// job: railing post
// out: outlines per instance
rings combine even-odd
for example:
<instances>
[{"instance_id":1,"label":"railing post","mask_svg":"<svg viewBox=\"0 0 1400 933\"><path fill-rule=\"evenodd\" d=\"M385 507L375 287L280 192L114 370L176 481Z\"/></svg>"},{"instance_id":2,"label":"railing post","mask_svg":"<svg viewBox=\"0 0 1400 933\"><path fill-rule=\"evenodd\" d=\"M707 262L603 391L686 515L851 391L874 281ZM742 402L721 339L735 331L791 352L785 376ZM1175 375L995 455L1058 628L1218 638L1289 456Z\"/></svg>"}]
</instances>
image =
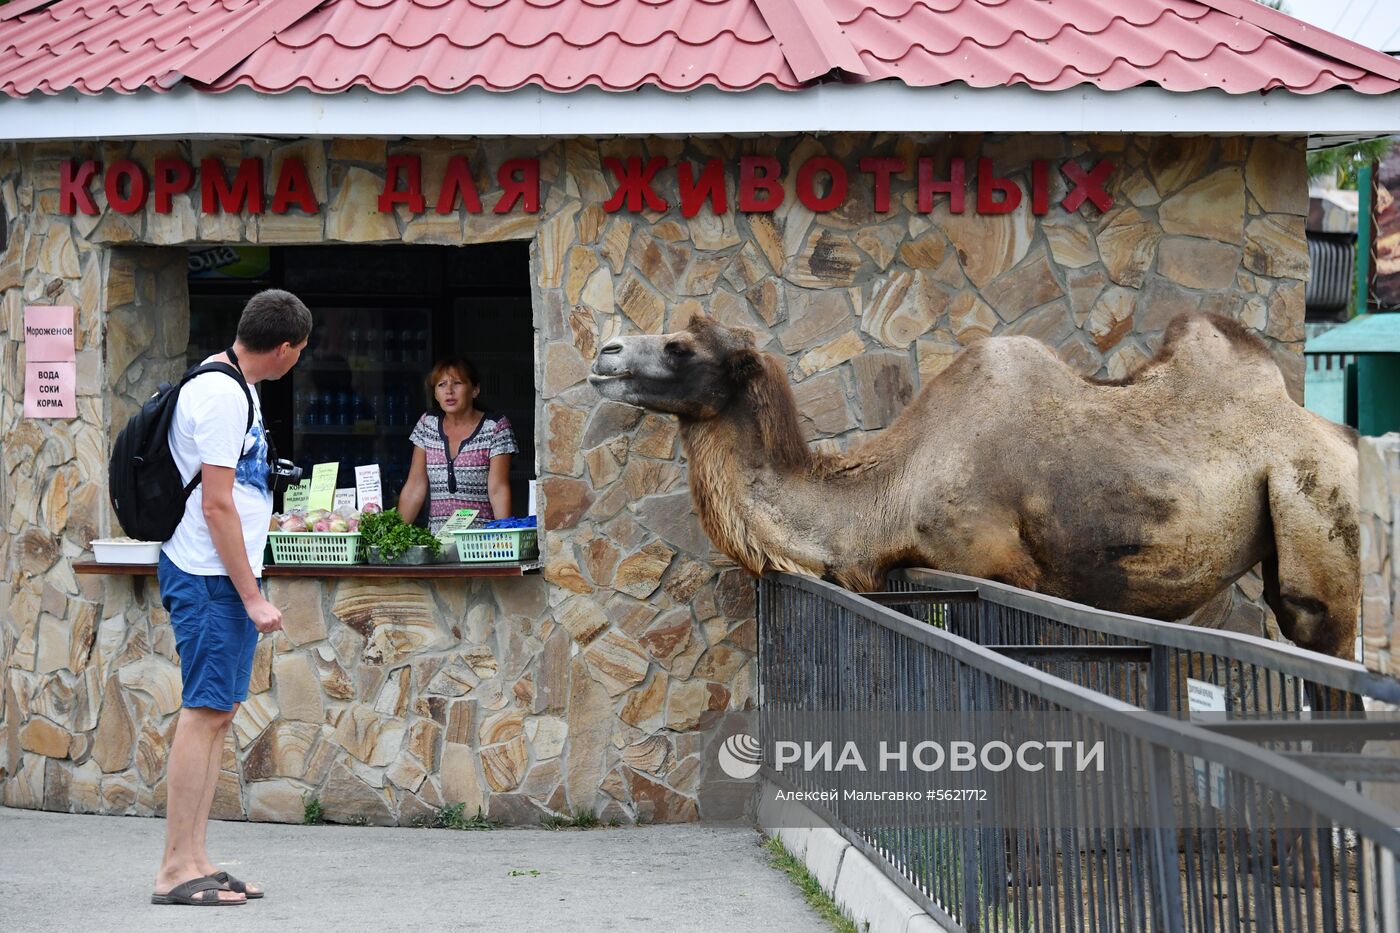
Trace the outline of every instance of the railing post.
<instances>
[{"instance_id":1,"label":"railing post","mask_svg":"<svg viewBox=\"0 0 1400 933\"><path fill-rule=\"evenodd\" d=\"M1154 909L1154 929L1163 933L1182 933L1186 927L1181 894L1179 854L1171 772L1171 754L1167 748L1154 744L1151 749L1151 760L1148 789L1153 826L1150 831L1152 842L1152 882Z\"/></svg>"},{"instance_id":2,"label":"railing post","mask_svg":"<svg viewBox=\"0 0 1400 933\"><path fill-rule=\"evenodd\" d=\"M755 619L756 629L756 657L755 661L756 679L756 709L763 710L764 704L765 663L770 660L770 653L766 650L765 641L767 634L769 621L767 607L767 595L769 587L765 582L765 577L759 576L754 583L756 594L755 599L756 615Z\"/></svg>"},{"instance_id":3,"label":"railing post","mask_svg":"<svg viewBox=\"0 0 1400 933\"><path fill-rule=\"evenodd\" d=\"M1171 673L1169 663L1171 649L1159 644L1153 644L1151 648L1149 664L1150 672L1150 690L1149 703L1152 711L1160 713L1171 713L1170 695L1171 689Z\"/></svg>"},{"instance_id":4,"label":"railing post","mask_svg":"<svg viewBox=\"0 0 1400 933\"><path fill-rule=\"evenodd\" d=\"M1397 871L1396 856L1391 850L1382 848L1379 852L1379 867L1381 896L1380 900L1381 928L1385 933L1400 933L1400 875Z\"/></svg>"},{"instance_id":5,"label":"railing post","mask_svg":"<svg viewBox=\"0 0 1400 933\"><path fill-rule=\"evenodd\" d=\"M975 808L971 800L963 799L961 809L963 824L963 849L961 863L963 911L962 922L967 933L975 933L981 929L981 910L979 877L981 869L980 833ZM977 730L977 712L982 708L977 699L985 674L968 666L960 666L958 684L960 720L964 726L963 734ZM972 724L973 730L965 729Z\"/></svg>"}]
</instances>

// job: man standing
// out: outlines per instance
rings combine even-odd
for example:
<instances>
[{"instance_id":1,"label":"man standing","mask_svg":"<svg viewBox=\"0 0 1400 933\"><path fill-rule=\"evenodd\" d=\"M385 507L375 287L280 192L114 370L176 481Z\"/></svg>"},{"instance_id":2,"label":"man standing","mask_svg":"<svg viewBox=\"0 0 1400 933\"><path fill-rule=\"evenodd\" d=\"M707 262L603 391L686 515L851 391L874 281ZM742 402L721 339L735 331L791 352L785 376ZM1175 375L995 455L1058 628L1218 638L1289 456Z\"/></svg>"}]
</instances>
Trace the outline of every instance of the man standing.
<instances>
[{"instance_id":1,"label":"man standing","mask_svg":"<svg viewBox=\"0 0 1400 933\"><path fill-rule=\"evenodd\" d=\"M163 604L169 614L181 666L182 704L167 766L167 835L163 859L154 884L152 903L215 906L242 904L264 892L215 869L206 853L206 831L226 735L240 702L246 699L258 635L282 629L282 614L259 591L263 552L273 508L267 440L257 394L250 387L283 377L297 362L311 332L311 313L297 297L282 290L266 290L252 297L242 312L233 346L205 362L226 362L241 372L249 389L224 372L201 373L180 389L168 443L185 482L202 477L187 500L182 521L162 551L157 573Z\"/></svg>"}]
</instances>

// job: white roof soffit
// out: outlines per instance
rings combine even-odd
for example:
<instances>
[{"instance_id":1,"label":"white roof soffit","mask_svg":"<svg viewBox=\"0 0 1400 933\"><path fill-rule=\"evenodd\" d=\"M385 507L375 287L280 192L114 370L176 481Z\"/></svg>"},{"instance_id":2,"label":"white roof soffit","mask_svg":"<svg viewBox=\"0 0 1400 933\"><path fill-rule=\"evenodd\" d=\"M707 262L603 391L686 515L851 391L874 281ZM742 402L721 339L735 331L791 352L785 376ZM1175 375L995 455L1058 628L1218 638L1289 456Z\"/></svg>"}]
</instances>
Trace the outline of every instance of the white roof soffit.
<instances>
[{"instance_id":1,"label":"white roof soffit","mask_svg":"<svg viewBox=\"0 0 1400 933\"><path fill-rule=\"evenodd\" d=\"M1306 96L1286 93L1231 95L1218 91L1178 93L1147 87L1111 92L1086 87L1048 93L1024 87L976 89L963 86L912 88L894 81L865 84L826 84L792 93L765 87L738 93L707 88L682 94L650 88L624 93L587 89L562 95L531 87L505 93L473 89L449 96L416 89L386 95L360 89L331 95L299 90L266 95L244 88L214 95L183 86L164 93L82 95L71 91L16 99L0 97L0 140L177 138L250 136L515 137L776 134L807 132L970 132L1240 134L1368 137L1400 133L1400 93L1367 96L1341 89Z\"/></svg>"}]
</instances>

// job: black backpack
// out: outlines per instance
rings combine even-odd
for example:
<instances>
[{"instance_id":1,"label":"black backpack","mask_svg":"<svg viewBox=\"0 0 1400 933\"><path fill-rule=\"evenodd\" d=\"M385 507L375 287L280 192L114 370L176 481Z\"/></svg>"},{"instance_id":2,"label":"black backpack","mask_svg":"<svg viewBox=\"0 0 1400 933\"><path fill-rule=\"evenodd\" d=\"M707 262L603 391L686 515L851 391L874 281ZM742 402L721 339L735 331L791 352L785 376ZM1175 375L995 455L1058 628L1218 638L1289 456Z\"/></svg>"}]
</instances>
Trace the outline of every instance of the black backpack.
<instances>
[{"instance_id":1,"label":"black backpack","mask_svg":"<svg viewBox=\"0 0 1400 933\"><path fill-rule=\"evenodd\" d=\"M251 393L241 371L226 363L214 362L194 367L185 374L177 386L164 382L127 423L115 440L109 466L109 495L121 529L130 537L148 541L167 541L183 519L187 498L202 479L202 471L197 470L192 481L184 482L169 446L169 436L180 391L193 378L204 373L219 372L236 379L248 397L248 421L245 433L252 428L254 414Z\"/></svg>"}]
</instances>

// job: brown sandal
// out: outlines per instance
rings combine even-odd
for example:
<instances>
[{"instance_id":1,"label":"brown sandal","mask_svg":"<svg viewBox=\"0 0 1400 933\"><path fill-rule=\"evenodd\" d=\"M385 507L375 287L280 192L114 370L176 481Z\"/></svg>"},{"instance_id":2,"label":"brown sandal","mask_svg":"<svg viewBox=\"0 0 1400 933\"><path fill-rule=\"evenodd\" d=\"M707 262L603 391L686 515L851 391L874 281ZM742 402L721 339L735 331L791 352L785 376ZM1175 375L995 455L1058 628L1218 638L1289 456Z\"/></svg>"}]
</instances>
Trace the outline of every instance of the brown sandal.
<instances>
[{"instance_id":1,"label":"brown sandal","mask_svg":"<svg viewBox=\"0 0 1400 933\"><path fill-rule=\"evenodd\" d=\"M219 871L207 876L234 893L241 893L248 899L255 899L262 898L266 892L260 891L249 891L246 883L234 877L225 871Z\"/></svg>"},{"instance_id":2,"label":"brown sandal","mask_svg":"<svg viewBox=\"0 0 1400 933\"><path fill-rule=\"evenodd\" d=\"M151 903L161 905L216 906L235 906L246 901L223 899L219 893L223 890L219 882L210 877L202 876L177 885L165 894L152 893ZM202 892L214 891L215 895L211 897Z\"/></svg>"}]
</instances>

